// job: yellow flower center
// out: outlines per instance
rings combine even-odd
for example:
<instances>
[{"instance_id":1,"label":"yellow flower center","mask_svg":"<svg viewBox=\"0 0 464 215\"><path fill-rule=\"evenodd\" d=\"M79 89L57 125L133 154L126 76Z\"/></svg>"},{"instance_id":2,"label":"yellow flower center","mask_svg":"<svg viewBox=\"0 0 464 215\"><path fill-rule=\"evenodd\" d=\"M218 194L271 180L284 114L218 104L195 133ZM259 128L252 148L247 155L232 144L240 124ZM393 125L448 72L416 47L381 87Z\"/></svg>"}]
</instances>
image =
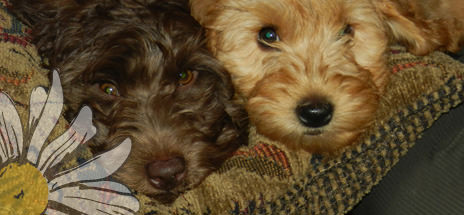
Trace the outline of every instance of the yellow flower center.
<instances>
[{"instance_id":1,"label":"yellow flower center","mask_svg":"<svg viewBox=\"0 0 464 215\"><path fill-rule=\"evenodd\" d=\"M41 214L46 208L48 201L48 190L47 181L38 169L28 163L27 164L19 165L16 163L11 163L0 170L0 215L9 214Z\"/></svg>"}]
</instances>

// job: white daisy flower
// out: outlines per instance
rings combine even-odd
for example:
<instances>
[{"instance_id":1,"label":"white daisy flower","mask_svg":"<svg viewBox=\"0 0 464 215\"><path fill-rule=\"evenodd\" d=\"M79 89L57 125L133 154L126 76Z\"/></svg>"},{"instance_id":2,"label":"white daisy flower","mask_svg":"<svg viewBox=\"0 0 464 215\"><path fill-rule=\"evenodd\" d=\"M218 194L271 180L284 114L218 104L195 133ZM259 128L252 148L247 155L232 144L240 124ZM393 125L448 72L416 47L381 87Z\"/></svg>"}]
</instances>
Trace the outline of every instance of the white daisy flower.
<instances>
[{"instance_id":1,"label":"white daisy flower","mask_svg":"<svg viewBox=\"0 0 464 215\"><path fill-rule=\"evenodd\" d=\"M11 99L6 94L0 93L0 214L67 214L71 213L98 214L133 214L139 210L139 202L124 185L105 179L117 170L124 162L130 153L131 141L127 139L113 149L95 157L77 167L54 174L52 170L68 154L95 135L96 129L92 124L92 114L89 107L82 108L77 117L71 124L67 131L47 145L45 143L60 116L63 104L63 98L61 84L57 72L54 70L52 84L48 96L44 88L38 87L31 92L29 119L27 127L23 130L20 118Z\"/></svg>"}]
</instances>

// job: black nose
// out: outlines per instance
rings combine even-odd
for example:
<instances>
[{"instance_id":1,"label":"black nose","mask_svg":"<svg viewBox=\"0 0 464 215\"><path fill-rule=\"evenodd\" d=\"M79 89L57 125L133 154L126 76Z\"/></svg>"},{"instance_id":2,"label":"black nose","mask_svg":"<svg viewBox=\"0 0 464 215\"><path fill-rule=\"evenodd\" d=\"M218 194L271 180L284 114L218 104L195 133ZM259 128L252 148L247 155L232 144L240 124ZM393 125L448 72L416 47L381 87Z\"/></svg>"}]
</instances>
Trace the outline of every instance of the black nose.
<instances>
[{"instance_id":1,"label":"black nose","mask_svg":"<svg viewBox=\"0 0 464 215\"><path fill-rule=\"evenodd\" d=\"M331 121L333 114L333 106L328 102L324 100L318 99L309 100L304 102L296 108L296 113L299 120L304 126L312 128L318 128L327 125Z\"/></svg>"},{"instance_id":2,"label":"black nose","mask_svg":"<svg viewBox=\"0 0 464 215\"><path fill-rule=\"evenodd\" d=\"M176 157L165 160L156 160L151 162L146 165L146 171L152 185L159 189L168 191L176 187L185 177L185 162L183 158Z\"/></svg>"}]
</instances>

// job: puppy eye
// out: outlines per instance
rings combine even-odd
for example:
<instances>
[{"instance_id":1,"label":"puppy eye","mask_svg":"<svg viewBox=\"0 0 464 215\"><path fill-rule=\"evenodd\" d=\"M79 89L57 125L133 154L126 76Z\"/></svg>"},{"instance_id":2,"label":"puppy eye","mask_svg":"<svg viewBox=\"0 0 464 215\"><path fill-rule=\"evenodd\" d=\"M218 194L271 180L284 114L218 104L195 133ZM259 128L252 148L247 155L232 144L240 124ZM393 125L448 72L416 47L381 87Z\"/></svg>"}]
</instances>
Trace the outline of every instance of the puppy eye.
<instances>
[{"instance_id":1,"label":"puppy eye","mask_svg":"<svg viewBox=\"0 0 464 215\"><path fill-rule=\"evenodd\" d=\"M178 81L179 85L184 86L191 84L194 81L195 77L195 73L190 70L185 70L187 71L180 72L178 75Z\"/></svg>"},{"instance_id":2,"label":"puppy eye","mask_svg":"<svg viewBox=\"0 0 464 215\"><path fill-rule=\"evenodd\" d=\"M346 35L350 35L353 34L353 30L354 31L351 25L347 24L348 25L345 25L343 29L339 32L339 36L341 37Z\"/></svg>"},{"instance_id":3,"label":"puppy eye","mask_svg":"<svg viewBox=\"0 0 464 215\"><path fill-rule=\"evenodd\" d=\"M115 85L111 83L102 83L101 85L100 83L100 88L104 93L109 95L112 96L119 96L119 93Z\"/></svg>"},{"instance_id":4,"label":"puppy eye","mask_svg":"<svg viewBox=\"0 0 464 215\"><path fill-rule=\"evenodd\" d=\"M274 28L268 27L261 29L259 33L259 40L264 42L267 43L271 43L279 41L280 39L277 33Z\"/></svg>"}]
</instances>

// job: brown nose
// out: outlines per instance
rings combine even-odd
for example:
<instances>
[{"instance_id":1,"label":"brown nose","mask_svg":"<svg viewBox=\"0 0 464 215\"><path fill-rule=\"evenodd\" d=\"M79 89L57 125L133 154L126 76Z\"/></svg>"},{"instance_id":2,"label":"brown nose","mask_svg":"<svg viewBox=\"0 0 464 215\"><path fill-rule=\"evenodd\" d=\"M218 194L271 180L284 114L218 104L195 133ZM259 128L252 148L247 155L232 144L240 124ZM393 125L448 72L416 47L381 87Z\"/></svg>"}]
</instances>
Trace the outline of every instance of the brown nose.
<instances>
[{"instance_id":1,"label":"brown nose","mask_svg":"<svg viewBox=\"0 0 464 215\"><path fill-rule=\"evenodd\" d=\"M163 190L168 191L176 187L185 177L185 162L183 158L175 157L165 160L156 160L151 162L146 165L146 171L152 185L157 188Z\"/></svg>"}]
</instances>

